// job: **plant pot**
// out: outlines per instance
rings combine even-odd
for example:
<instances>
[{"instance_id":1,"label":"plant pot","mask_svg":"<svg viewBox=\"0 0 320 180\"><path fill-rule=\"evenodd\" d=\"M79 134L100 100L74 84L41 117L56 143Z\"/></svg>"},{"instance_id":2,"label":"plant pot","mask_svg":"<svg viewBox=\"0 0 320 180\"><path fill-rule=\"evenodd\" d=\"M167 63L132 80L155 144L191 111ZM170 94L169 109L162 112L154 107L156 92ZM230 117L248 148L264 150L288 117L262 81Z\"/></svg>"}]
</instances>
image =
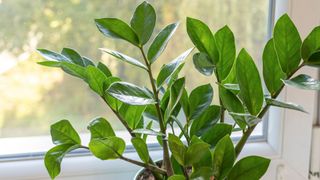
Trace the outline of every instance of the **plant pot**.
<instances>
[{"instance_id":1,"label":"plant pot","mask_svg":"<svg viewBox=\"0 0 320 180\"><path fill-rule=\"evenodd\" d=\"M134 177L133 180L155 180L155 178L150 170L149 170L145 168L142 168L138 171L137 172ZM157 166L161 167L162 163L162 160L157 160L159 161L156 161Z\"/></svg>"}]
</instances>

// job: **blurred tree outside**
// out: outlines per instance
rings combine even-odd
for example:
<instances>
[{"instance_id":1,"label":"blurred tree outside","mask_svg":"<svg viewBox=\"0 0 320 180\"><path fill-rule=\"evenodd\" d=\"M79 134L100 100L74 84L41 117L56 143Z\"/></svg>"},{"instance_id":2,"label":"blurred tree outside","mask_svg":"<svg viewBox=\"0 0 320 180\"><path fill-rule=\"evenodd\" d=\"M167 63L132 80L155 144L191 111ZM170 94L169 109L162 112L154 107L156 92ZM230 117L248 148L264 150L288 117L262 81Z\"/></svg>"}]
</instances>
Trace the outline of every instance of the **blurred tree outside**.
<instances>
[{"instance_id":1,"label":"blurred tree outside","mask_svg":"<svg viewBox=\"0 0 320 180\"><path fill-rule=\"evenodd\" d=\"M36 64L42 58L35 52L35 48L44 48L60 52L63 47L70 47L96 62L102 61L112 70L113 74L119 75L123 80L143 86L147 83L142 71L133 68L129 65L125 64L106 54L102 54L98 48L103 47L120 51L141 60L139 52L127 43L106 38L98 31L94 23L94 18L113 17L126 19L128 23L135 8L142 0L110 0L106 1L100 0L66 0L62 1L54 0L0 0L0 120L0 137L27 136L45 135L49 133L50 124L61 119L70 119L78 130L84 131L88 122L95 117L103 116L113 123L113 127L119 130L124 129L103 102L80 80L66 75L59 69L46 68ZM153 67L158 72L162 64L170 61L192 45L186 33L185 18L188 16L200 19L208 23L214 32L227 24L234 31L238 50L243 47L247 49L258 63L261 57L261 51L267 38L269 4L269 0L244 0L240 1L234 0L203 0L199 1L191 0L174 0L166 1L148 0L154 5L157 12L157 24L153 37L167 24L179 21L180 25L170 42L166 50ZM186 75L188 89L207 83L212 83L214 79L200 75L193 66L191 55L186 64L182 75Z\"/></svg>"}]
</instances>

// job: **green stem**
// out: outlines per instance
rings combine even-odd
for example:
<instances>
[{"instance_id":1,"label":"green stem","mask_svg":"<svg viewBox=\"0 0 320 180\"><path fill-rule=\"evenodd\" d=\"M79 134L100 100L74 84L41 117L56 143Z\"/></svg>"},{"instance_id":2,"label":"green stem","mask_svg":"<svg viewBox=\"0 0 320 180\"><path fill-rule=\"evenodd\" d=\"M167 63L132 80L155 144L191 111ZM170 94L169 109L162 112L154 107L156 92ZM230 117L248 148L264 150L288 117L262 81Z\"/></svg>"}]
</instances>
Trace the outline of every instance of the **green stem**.
<instances>
[{"instance_id":1,"label":"green stem","mask_svg":"<svg viewBox=\"0 0 320 180\"><path fill-rule=\"evenodd\" d=\"M253 126L248 128L243 134L241 138L237 144L235 148L236 156L237 157L238 157L242 150L244 146L251 134L254 130L256 126L256 125ZM266 105L258 115L258 118L262 118L268 110L270 106L271 105ZM272 94L272 98L277 98L279 94L280 94L283 89L285 85L283 84L279 90L273 95ZM290 74L287 79L289 79L300 69L304 66L303 62L299 67Z\"/></svg>"},{"instance_id":2,"label":"green stem","mask_svg":"<svg viewBox=\"0 0 320 180\"><path fill-rule=\"evenodd\" d=\"M155 105L157 113L157 114L159 118L160 129L162 133L166 135L166 131L165 124L161 110L160 105L160 101L157 89L155 86L154 80L150 63L148 61L143 49L143 47L140 47L140 50L142 54L143 58L148 70L148 73L152 89L156 103ZM170 159L168 146L167 139L164 135L164 137L162 137L163 149L163 163L166 170L168 176L172 176L174 174L173 172L172 165Z\"/></svg>"},{"instance_id":3,"label":"green stem","mask_svg":"<svg viewBox=\"0 0 320 180\"><path fill-rule=\"evenodd\" d=\"M166 172L165 170L154 165L147 164L142 162L127 158L120 155L119 154L119 158L123 160L139 166L143 167L152 171L152 172L156 172L162 174L164 174L165 176Z\"/></svg>"}]
</instances>

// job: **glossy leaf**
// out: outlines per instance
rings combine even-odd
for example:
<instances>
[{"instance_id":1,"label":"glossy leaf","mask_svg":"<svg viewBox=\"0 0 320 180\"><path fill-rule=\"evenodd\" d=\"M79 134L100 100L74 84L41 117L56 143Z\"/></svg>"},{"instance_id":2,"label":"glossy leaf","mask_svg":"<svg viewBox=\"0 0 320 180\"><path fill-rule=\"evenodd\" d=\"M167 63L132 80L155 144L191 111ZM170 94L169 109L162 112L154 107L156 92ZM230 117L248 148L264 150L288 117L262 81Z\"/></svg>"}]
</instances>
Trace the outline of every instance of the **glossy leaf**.
<instances>
[{"instance_id":1,"label":"glossy leaf","mask_svg":"<svg viewBox=\"0 0 320 180\"><path fill-rule=\"evenodd\" d=\"M287 85L301 89L310 90L320 90L320 81L318 80L316 80L309 76L304 74L301 74L289 80L283 80L283 82Z\"/></svg>"},{"instance_id":2,"label":"glossy leaf","mask_svg":"<svg viewBox=\"0 0 320 180\"><path fill-rule=\"evenodd\" d=\"M230 135L227 135L221 139L217 144L214 150L213 157L213 169L215 180L222 180L226 177L233 166L233 164L235 160L235 152L234 147L232 141L229 136Z\"/></svg>"},{"instance_id":3,"label":"glossy leaf","mask_svg":"<svg viewBox=\"0 0 320 180\"><path fill-rule=\"evenodd\" d=\"M203 85L196 88L191 92L189 97L190 107L190 114L189 119L194 119L200 116L205 109L211 104L213 97L213 90L210 84L205 84L207 85Z\"/></svg>"},{"instance_id":4,"label":"glossy leaf","mask_svg":"<svg viewBox=\"0 0 320 180\"><path fill-rule=\"evenodd\" d=\"M180 165L185 165L185 155L187 151L187 148L178 137L172 134L169 134L168 140L169 144L169 147L171 152L173 156L177 161Z\"/></svg>"},{"instance_id":5,"label":"glossy leaf","mask_svg":"<svg viewBox=\"0 0 320 180\"><path fill-rule=\"evenodd\" d=\"M90 65L86 67L87 79L87 81L91 89L97 93L101 96L105 95L104 94L105 89L104 88L104 84L107 79L107 77L102 71L97 68L93 66Z\"/></svg>"},{"instance_id":6,"label":"glossy leaf","mask_svg":"<svg viewBox=\"0 0 320 180\"><path fill-rule=\"evenodd\" d=\"M155 38L149 48L147 55L148 59L151 65L159 56L160 56L166 47L169 41L176 30L179 24L180 23L174 23L167 26L163 29L160 32Z\"/></svg>"},{"instance_id":7,"label":"glossy leaf","mask_svg":"<svg viewBox=\"0 0 320 180\"><path fill-rule=\"evenodd\" d=\"M71 60L70 60L66 57L65 56L55 52L49 50L43 49L37 49L38 52L41 56L50 61L68 62L71 63Z\"/></svg>"},{"instance_id":8,"label":"glossy leaf","mask_svg":"<svg viewBox=\"0 0 320 180\"><path fill-rule=\"evenodd\" d=\"M125 149L125 141L120 138L113 136L109 136L111 137L100 139L91 139L90 143L89 144L89 148L93 155L102 160L115 159L119 158L119 155L122 155Z\"/></svg>"},{"instance_id":9,"label":"glossy leaf","mask_svg":"<svg viewBox=\"0 0 320 180\"><path fill-rule=\"evenodd\" d=\"M214 37L211 31L207 25L201 21L193 18L187 17L186 23L187 25L187 32L189 36L189 37L193 43L199 51L207 54L210 58L213 64L215 64L218 62L219 56Z\"/></svg>"},{"instance_id":10,"label":"glossy leaf","mask_svg":"<svg viewBox=\"0 0 320 180\"><path fill-rule=\"evenodd\" d=\"M217 47L219 54L219 60L216 67L218 76L220 82L226 78L230 72L234 62L236 54L235 41L233 33L228 26L224 26L224 27L217 31L215 35L215 38Z\"/></svg>"},{"instance_id":11,"label":"glossy leaf","mask_svg":"<svg viewBox=\"0 0 320 180\"><path fill-rule=\"evenodd\" d=\"M262 121L262 119L256 116L252 115L248 113L239 113L229 112L230 115L234 117L244 118L245 119L245 123L250 127L254 126L260 122Z\"/></svg>"},{"instance_id":12,"label":"glossy leaf","mask_svg":"<svg viewBox=\"0 0 320 180\"><path fill-rule=\"evenodd\" d=\"M144 105L153 104L157 103L155 101L146 90L137 86L136 85L125 82L116 82L112 84L107 91L110 95L122 102L127 104L134 105Z\"/></svg>"},{"instance_id":13,"label":"glossy leaf","mask_svg":"<svg viewBox=\"0 0 320 180\"><path fill-rule=\"evenodd\" d=\"M185 82L185 78L181 78L177 80L176 80L170 88L170 99L164 115L165 121L168 121L170 116L171 116L175 108L176 108L183 93Z\"/></svg>"},{"instance_id":14,"label":"glossy leaf","mask_svg":"<svg viewBox=\"0 0 320 180\"><path fill-rule=\"evenodd\" d=\"M103 48L100 49L100 50L113 56L117 58L118 58L118 59L133 65L137 67L139 67L143 69L148 70L146 66L139 61L133 58L116 51Z\"/></svg>"},{"instance_id":15,"label":"glossy leaf","mask_svg":"<svg viewBox=\"0 0 320 180\"><path fill-rule=\"evenodd\" d=\"M71 151L81 147L80 145L68 144L61 144L59 145L54 147L49 150L45 155L44 160L45 166L51 178L53 179L60 174L61 168L61 163L65 155Z\"/></svg>"},{"instance_id":16,"label":"glossy leaf","mask_svg":"<svg viewBox=\"0 0 320 180\"><path fill-rule=\"evenodd\" d=\"M246 179L255 180L259 180L264 175L267 170L270 163L270 159L263 158L263 157L254 156L250 156L242 159L237 162L230 172L228 176L228 179L237 180L248 180Z\"/></svg>"},{"instance_id":17,"label":"glossy leaf","mask_svg":"<svg viewBox=\"0 0 320 180\"><path fill-rule=\"evenodd\" d=\"M111 71L109 69L106 65L101 62L99 62L97 66L97 68L101 70L101 72L103 72L104 73L106 77L111 77L112 75Z\"/></svg>"},{"instance_id":18,"label":"glossy leaf","mask_svg":"<svg viewBox=\"0 0 320 180\"><path fill-rule=\"evenodd\" d=\"M84 56L82 56L82 58L84 62L85 66L86 66L90 65L95 66L95 65L92 60Z\"/></svg>"},{"instance_id":19,"label":"glossy leaf","mask_svg":"<svg viewBox=\"0 0 320 180\"><path fill-rule=\"evenodd\" d=\"M139 39L138 37L132 28L127 24L126 23L119 19L113 18L103 18L101 19L95 19L95 22L100 32L107 37L113 38L122 39L131 43L134 45L139 46Z\"/></svg>"},{"instance_id":20,"label":"glossy leaf","mask_svg":"<svg viewBox=\"0 0 320 180\"><path fill-rule=\"evenodd\" d=\"M132 129L137 129L140 122L141 120L142 122L142 114L146 108L146 106L136 106L125 104L123 104L120 109L119 112L123 119L127 122L128 126Z\"/></svg>"},{"instance_id":21,"label":"glossy leaf","mask_svg":"<svg viewBox=\"0 0 320 180\"><path fill-rule=\"evenodd\" d=\"M85 67L89 64L86 64L86 63L83 59L79 53L74 50L70 48L63 48L62 52L60 53L69 59L74 63L83 67Z\"/></svg>"},{"instance_id":22,"label":"glossy leaf","mask_svg":"<svg viewBox=\"0 0 320 180\"><path fill-rule=\"evenodd\" d=\"M143 112L143 116L150 119L155 121L158 122L159 122L159 121L156 108L154 105L147 105L145 111Z\"/></svg>"},{"instance_id":23,"label":"glossy leaf","mask_svg":"<svg viewBox=\"0 0 320 180\"><path fill-rule=\"evenodd\" d=\"M274 46L277 53L282 70L288 75L289 75L299 66L301 59L300 50L302 42L298 31L294 24L290 18L287 14L285 14L279 18L275 25L273 34L274 36Z\"/></svg>"},{"instance_id":24,"label":"glossy leaf","mask_svg":"<svg viewBox=\"0 0 320 180\"><path fill-rule=\"evenodd\" d=\"M143 162L148 163L149 159L149 154L148 150L147 145L144 140L138 137L135 137L131 139L131 141L138 154L140 158Z\"/></svg>"},{"instance_id":25,"label":"glossy leaf","mask_svg":"<svg viewBox=\"0 0 320 180\"><path fill-rule=\"evenodd\" d=\"M307 113L302 106L292 103L288 102L284 102L276 100L277 99L266 98L266 103L270 105L284 108L291 109Z\"/></svg>"},{"instance_id":26,"label":"glossy leaf","mask_svg":"<svg viewBox=\"0 0 320 180\"><path fill-rule=\"evenodd\" d=\"M218 123L220 124L217 124L212 127L202 135L201 139L205 142L209 144L213 147L217 146L216 145L219 141L221 139L227 135L231 135L233 127L232 126L232 125L222 123Z\"/></svg>"},{"instance_id":27,"label":"glossy leaf","mask_svg":"<svg viewBox=\"0 0 320 180\"><path fill-rule=\"evenodd\" d=\"M114 130L113 130L111 125L110 124L106 119L99 117L100 118L96 118L89 123L88 128L90 130L91 134L91 139L99 138L104 139L102 138L107 138L111 136L115 136Z\"/></svg>"},{"instance_id":28,"label":"glossy leaf","mask_svg":"<svg viewBox=\"0 0 320 180\"><path fill-rule=\"evenodd\" d=\"M156 130L148 129L136 129L131 132L139 134L144 134L154 136L165 136L163 133L155 131Z\"/></svg>"},{"instance_id":29,"label":"glossy leaf","mask_svg":"<svg viewBox=\"0 0 320 180\"><path fill-rule=\"evenodd\" d=\"M303 42L302 44L301 51L301 55L304 60L306 64L313 63L315 63L320 64L320 61L314 62L310 61L310 59L311 55L320 50L320 26L318 26L313 29Z\"/></svg>"},{"instance_id":30,"label":"glossy leaf","mask_svg":"<svg viewBox=\"0 0 320 180\"><path fill-rule=\"evenodd\" d=\"M61 120L51 125L50 130L51 135L52 139L52 142L57 145L64 144L81 144L81 141L79 136L75 129L72 126L68 120Z\"/></svg>"},{"instance_id":31,"label":"glossy leaf","mask_svg":"<svg viewBox=\"0 0 320 180\"><path fill-rule=\"evenodd\" d=\"M220 96L222 103L227 110L228 112L232 112L243 113L245 112L243 105L239 98L233 93L229 90L228 90L221 86L219 86L219 90ZM233 116L233 118L239 126L241 129L245 129L246 125L245 123L245 119L243 117Z\"/></svg>"},{"instance_id":32,"label":"glossy leaf","mask_svg":"<svg viewBox=\"0 0 320 180\"><path fill-rule=\"evenodd\" d=\"M280 79L286 79L286 75L282 70L278 60L277 53L274 48L274 44L273 39L270 39L267 43L264 49L263 54L263 75L265 83L272 97L273 96L274 96L281 87L282 87L283 83Z\"/></svg>"},{"instance_id":33,"label":"glossy leaf","mask_svg":"<svg viewBox=\"0 0 320 180\"><path fill-rule=\"evenodd\" d=\"M122 102L108 94L109 93L105 93L103 97L107 103L110 108L114 110L118 111L122 104ZM108 89L111 85L112 84L116 82L120 82L122 80L117 77L111 77L113 76L109 77L108 77L104 83L104 89Z\"/></svg>"},{"instance_id":34,"label":"glossy leaf","mask_svg":"<svg viewBox=\"0 0 320 180\"><path fill-rule=\"evenodd\" d=\"M249 112L253 115L257 115L260 111L262 107L264 97L262 88L261 81L258 70L253 60L246 50L242 49L239 54L238 56L236 69L238 84L239 82L240 92L240 96L243 101L245 104Z\"/></svg>"},{"instance_id":35,"label":"glossy leaf","mask_svg":"<svg viewBox=\"0 0 320 180\"><path fill-rule=\"evenodd\" d=\"M158 88L160 87L166 82L170 81L171 76L182 66L184 61L189 54L190 54L193 49L189 49L180 55L175 59L169 63L163 66L162 67L160 71L156 81Z\"/></svg>"},{"instance_id":36,"label":"glossy leaf","mask_svg":"<svg viewBox=\"0 0 320 180\"><path fill-rule=\"evenodd\" d=\"M155 26L156 18L156 14L154 8L147 2L145 1L139 5L136 9L132 18L130 22L130 24L132 28L136 33L140 41L140 44L143 45L149 40L153 32Z\"/></svg>"},{"instance_id":37,"label":"glossy leaf","mask_svg":"<svg viewBox=\"0 0 320 180\"><path fill-rule=\"evenodd\" d=\"M216 124L220 117L220 106L212 105L208 107L198 118L194 119L190 128L190 137L194 136L192 135L200 136L204 133L215 124Z\"/></svg>"},{"instance_id":38,"label":"glossy leaf","mask_svg":"<svg viewBox=\"0 0 320 180\"><path fill-rule=\"evenodd\" d=\"M192 144L188 147L186 152L185 155L185 165L192 165L199 162L209 149L210 145L206 143L202 142L197 142Z\"/></svg>"},{"instance_id":39,"label":"glossy leaf","mask_svg":"<svg viewBox=\"0 0 320 180\"><path fill-rule=\"evenodd\" d=\"M59 67L65 72L73 76L75 76L82 79L86 81L87 77L86 70L86 68L76 64L68 62L50 61L42 61L44 62L39 62L37 63L44 66L53 67Z\"/></svg>"},{"instance_id":40,"label":"glossy leaf","mask_svg":"<svg viewBox=\"0 0 320 180\"><path fill-rule=\"evenodd\" d=\"M201 73L206 76L211 76L214 70L215 66L212 62L209 57L206 53L201 53L201 52L193 55L193 62L196 69Z\"/></svg>"}]
</instances>

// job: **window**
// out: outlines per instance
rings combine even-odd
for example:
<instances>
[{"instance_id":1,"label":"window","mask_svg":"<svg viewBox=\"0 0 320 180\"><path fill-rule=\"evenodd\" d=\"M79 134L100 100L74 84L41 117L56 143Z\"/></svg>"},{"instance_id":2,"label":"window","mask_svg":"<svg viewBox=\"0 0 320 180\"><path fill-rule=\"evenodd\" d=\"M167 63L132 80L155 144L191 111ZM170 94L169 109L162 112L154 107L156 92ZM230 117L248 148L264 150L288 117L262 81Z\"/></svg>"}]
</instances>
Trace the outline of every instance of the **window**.
<instances>
[{"instance_id":1,"label":"window","mask_svg":"<svg viewBox=\"0 0 320 180\"><path fill-rule=\"evenodd\" d=\"M58 69L51 69L39 66L35 63L41 59L34 50L39 47L59 51L64 47L70 47L75 49L85 56L98 61L102 61L108 65L113 72L127 81L142 85L147 83L144 77L140 76L138 70L116 60L110 56L101 53L97 48L104 47L118 50L127 54L134 54L134 49L125 42L113 41L102 36L95 27L93 19L103 17L117 17L125 19L130 19L132 13L139 1L116 0L112 1L94 0L89 1L81 0L69 0L61 1L39 0L28 1L24 0L0 0L0 98L0 146L6 148L0 148L0 156L5 157L21 157L15 155L36 155L52 146L48 133L50 124L61 119L69 119L79 132L86 132L87 123L95 117L100 116L106 117L120 133L124 129L99 98L81 81L67 75ZM269 0L258 0L254 1L246 0L241 1L229 0L222 1L216 0L204 0L200 1L188 0L180 0L162 1L150 0L158 12L156 32L169 23L180 21L180 26L160 60L154 67L159 71L161 64L169 61L188 48L193 47L185 31L185 17L189 16L201 19L210 25L211 29L215 31L227 23L233 31L237 41L237 49L244 47L249 51L259 65L261 54L261 50L267 38L269 26L268 20L269 14ZM187 77L187 85L189 90L197 85L213 82L213 77L208 78L200 75L195 69L189 56L189 61L186 65L183 72ZM266 127L262 125L254 132L258 136L263 136ZM88 135L84 134L82 138L86 139Z\"/></svg>"}]
</instances>

